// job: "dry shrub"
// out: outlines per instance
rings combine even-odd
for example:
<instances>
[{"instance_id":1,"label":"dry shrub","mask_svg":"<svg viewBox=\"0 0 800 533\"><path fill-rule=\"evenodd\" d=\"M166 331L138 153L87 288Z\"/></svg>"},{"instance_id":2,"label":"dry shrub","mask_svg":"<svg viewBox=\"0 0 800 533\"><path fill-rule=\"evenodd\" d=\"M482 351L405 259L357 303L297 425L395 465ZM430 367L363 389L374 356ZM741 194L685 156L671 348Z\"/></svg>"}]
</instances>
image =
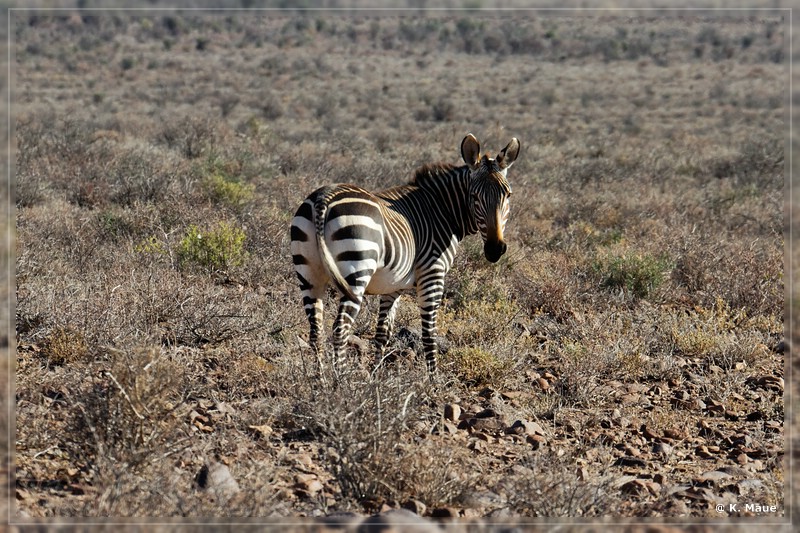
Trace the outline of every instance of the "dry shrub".
<instances>
[{"instance_id":1,"label":"dry shrub","mask_svg":"<svg viewBox=\"0 0 800 533\"><path fill-rule=\"evenodd\" d=\"M586 474L581 475L576 466L575 457L587 457L585 448L574 455L548 447L537 453L526 456L513 470L515 474L503 482L500 490L508 493L509 506L512 511L522 516L533 517L596 517L613 514L616 499L614 493L614 477L608 473L609 462L601 460L601 464L582 469ZM610 458L610 452L601 447L599 454L595 448L593 455L598 456L604 454Z\"/></svg>"},{"instance_id":2,"label":"dry shrub","mask_svg":"<svg viewBox=\"0 0 800 533\"><path fill-rule=\"evenodd\" d=\"M126 351L107 348L104 361L99 361L88 370L92 373L68 400L74 407L71 441L76 449L88 454L93 460L92 467L101 478L112 470L136 469L159 459L157 450L166 451L169 447L164 445L176 427L175 411L182 403L182 392L179 388L183 369L158 348L139 348Z\"/></svg>"},{"instance_id":3,"label":"dry shrub","mask_svg":"<svg viewBox=\"0 0 800 533\"><path fill-rule=\"evenodd\" d=\"M157 139L171 149L175 150L188 159L195 159L205 154L220 142L222 133L219 128L217 123L212 123L211 119L194 116L182 116L167 120L158 134Z\"/></svg>"},{"instance_id":4,"label":"dry shrub","mask_svg":"<svg viewBox=\"0 0 800 533\"><path fill-rule=\"evenodd\" d=\"M690 242L676 262L676 267L673 275L676 281L686 288L690 296L700 305L708 307L713 306L717 297L721 297L727 305L734 309L744 309L749 316L765 315L782 318L784 302L783 260L782 256L766 252L765 245L755 242L748 244L736 241L724 241L711 243Z\"/></svg>"},{"instance_id":5,"label":"dry shrub","mask_svg":"<svg viewBox=\"0 0 800 533\"><path fill-rule=\"evenodd\" d=\"M439 326L446 336L448 349L442 351L439 357L442 369L453 373L470 386L489 385L496 387L505 387L518 378L525 359L519 356L526 346L524 335L523 312L514 301L505 299L492 301L477 299L465 301L461 306L454 309L446 308L440 315Z\"/></svg>"},{"instance_id":6,"label":"dry shrub","mask_svg":"<svg viewBox=\"0 0 800 533\"><path fill-rule=\"evenodd\" d=\"M608 399L608 393L601 386L600 378L608 374L613 367L612 360L606 357L601 357L599 353L595 353L581 341L567 341L559 350L560 364L556 374L558 379L555 385L555 390L567 405L575 407L585 407L603 405Z\"/></svg>"},{"instance_id":7,"label":"dry shrub","mask_svg":"<svg viewBox=\"0 0 800 533\"><path fill-rule=\"evenodd\" d=\"M454 373L462 381L469 386L494 385L502 382L502 378L510 371L511 361L503 360L482 348L468 347L452 349L440 356L440 367Z\"/></svg>"},{"instance_id":8,"label":"dry shrub","mask_svg":"<svg viewBox=\"0 0 800 533\"><path fill-rule=\"evenodd\" d=\"M441 443L434 443L429 432L438 418L431 410L433 386L423 365L410 365L401 371L402 361L370 373L357 369L354 360L334 370L328 365L321 369L308 362L305 369L289 368L287 375L278 381L282 388L280 392L292 398L294 416L282 422L295 432L307 431L327 446L328 463L341 495L340 506L371 509L380 508L381 503L402 501L414 497L430 505L454 502L467 490L472 480L458 474L463 468L458 462L467 460L465 452L455 445L449 459L441 453Z\"/></svg>"},{"instance_id":9,"label":"dry shrub","mask_svg":"<svg viewBox=\"0 0 800 533\"><path fill-rule=\"evenodd\" d=\"M81 502L65 503L65 514L136 516L164 508L161 501L174 475L167 457L187 446L186 441L180 438L178 412L183 405L182 368L157 348L142 347L129 350L105 349L96 361L47 378L39 387L52 387L57 382L58 395L54 398L65 407L58 434L52 436L48 445L62 451L58 457L62 466L58 477L70 482L86 483L97 497L84 500L83 509L69 507ZM24 461L32 473L48 467L47 456L39 458L38 454ZM28 382L26 390L37 385ZM154 479L162 479L164 483L153 483Z\"/></svg>"},{"instance_id":10,"label":"dry shrub","mask_svg":"<svg viewBox=\"0 0 800 533\"><path fill-rule=\"evenodd\" d=\"M769 356L766 344L769 340L769 334L754 327L744 311L732 309L719 297L712 308L698 307L692 311L682 313L665 318L664 324L678 353L686 357L698 358L727 370L734 368L737 363L744 363L751 366Z\"/></svg>"},{"instance_id":11,"label":"dry shrub","mask_svg":"<svg viewBox=\"0 0 800 533\"><path fill-rule=\"evenodd\" d=\"M515 302L531 316L542 314L548 315L562 322L571 317L577 304L577 293L580 286L576 276L574 263L567 254L559 251L540 251L530 257L528 261L524 261L510 273L508 283L516 289Z\"/></svg>"},{"instance_id":12,"label":"dry shrub","mask_svg":"<svg viewBox=\"0 0 800 533\"><path fill-rule=\"evenodd\" d=\"M58 365L78 362L84 360L90 352L85 339L82 333L73 327L67 326L59 326L54 328L44 340L42 348L42 353L49 363Z\"/></svg>"}]
</instances>

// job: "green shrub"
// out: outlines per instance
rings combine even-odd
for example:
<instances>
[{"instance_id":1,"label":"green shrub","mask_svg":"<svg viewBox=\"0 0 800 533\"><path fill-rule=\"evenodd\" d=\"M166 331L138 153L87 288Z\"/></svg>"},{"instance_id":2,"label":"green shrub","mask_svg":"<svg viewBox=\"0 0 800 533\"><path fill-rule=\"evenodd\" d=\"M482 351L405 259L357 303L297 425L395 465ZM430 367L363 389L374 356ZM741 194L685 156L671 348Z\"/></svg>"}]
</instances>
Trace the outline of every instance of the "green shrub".
<instances>
[{"instance_id":1,"label":"green shrub","mask_svg":"<svg viewBox=\"0 0 800 533\"><path fill-rule=\"evenodd\" d=\"M134 251L138 253L154 255L167 255L168 251L165 243L156 237L154 236L150 236L135 246Z\"/></svg>"},{"instance_id":2,"label":"green shrub","mask_svg":"<svg viewBox=\"0 0 800 533\"><path fill-rule=\"evenodd\" d=\"M233 207L238 207L250 201L253 197L254 186L251 184L244 184L234 180L220 173L214 173L209 175L203 180L202 185L205 192L213 201Z\"/></svg>"},{"instance_id":3,"label":"green shrub","mask_svg":"<svg viewBox=\"0 0 800 533\"><path fill-rule=\"evenodd\" d=\"M222 221L212 229L204 232L195 225L189 225L186 234L180 242L177 251L179 266L184 267L190 265L194 265L209 271L224 271L231 267L241 265L248 255L244 249L245 233L243 229Z\"/></svg>"},{"instance_id":4,"label":"green shrub","mask_svg":"<svg viewBox=\"0 0 800 533\"><path fill-rule=\"evenodd\" d=\"M234 208L238 208L252 200L254 192L254 186L248 183L244 183L240 178L242 170L242 161L224 157L216 153L210 153L199 166L198 172L203 176L200 184L203 192L209 199L218 204L222 204Z\"/></svg>"},{"instance_id":5,"label":"green shrub","mask_svg":"<svg viewBox=\"0 0 800 533\"><path fill-rule=\"evenodd\" d=\"M597 259L594 263L593 268L601 277L601 287L611 289L623 289L640 298L646 298L654 290L662 284L665 278L665 273L672 269L673 265L665 256L657 257L646 254L627 253L623 255Z\"/></svg>"}]
</instances>

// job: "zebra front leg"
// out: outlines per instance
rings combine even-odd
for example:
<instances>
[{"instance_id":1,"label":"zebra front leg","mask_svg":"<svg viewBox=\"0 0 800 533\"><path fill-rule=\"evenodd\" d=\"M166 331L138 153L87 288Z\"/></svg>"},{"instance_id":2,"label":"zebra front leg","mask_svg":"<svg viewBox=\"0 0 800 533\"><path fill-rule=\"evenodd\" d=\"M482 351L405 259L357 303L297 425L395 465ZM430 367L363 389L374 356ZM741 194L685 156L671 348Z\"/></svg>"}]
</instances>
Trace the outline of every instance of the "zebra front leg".
<instances>
[{"instance_id":1,"label":"zebra front leg","mask_svg":"<svg viewBox=\"0 0 800 533\"><path fill-rule=\"evenodd\" d=\"M437 332L437 315L443 293L443 289L444 281L443 276L435 275L427 279L422 279L417 288L417 298L420 309L421 317L423 350L427 366L432 376L436 369L436 362L437 348L435 339Z\"/></svg>"},{"instance_id":2,"label":"zebra front leg","mask_svg":"<svg viewBox=\"0 0 800 533\"><path fill-rule=\"evenodd\" d=\"M357 295L357 300L353 300L347 296L343 296L340 300L338 314L333 326L332 339L334 350L334 358L333 365L336 372L344 362L347 343L352 331L353 324L360 310L362 299L362 295Z\"/></svg>"},{"instance_id":3,"label":"zebra front leg","mask_svg":"<svg viewBox=\"0 0 800 533\"><path fill-rule=\"evenodd\" d=\"M375 338L376 354L376 366L378 366L383 362L386 347L393 331L394 321L400 294L398 291L397 293L386 294L381 296L379 312ZM387 358L388 362L393 362L397 358L393 355Z\"/></svg>"}]
</instances>

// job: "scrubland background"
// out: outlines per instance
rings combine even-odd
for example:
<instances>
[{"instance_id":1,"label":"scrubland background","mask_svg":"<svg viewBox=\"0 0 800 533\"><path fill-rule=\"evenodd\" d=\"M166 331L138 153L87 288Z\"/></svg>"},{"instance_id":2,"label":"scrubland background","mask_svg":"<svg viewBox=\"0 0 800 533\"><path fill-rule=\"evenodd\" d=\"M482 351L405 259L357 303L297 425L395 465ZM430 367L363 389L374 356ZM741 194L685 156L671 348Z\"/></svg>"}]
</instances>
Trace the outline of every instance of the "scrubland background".
<instances>
[{"instance_id":1,"label":"scrubland background","mask_svg":"<svg viewBox=\"0 0 800 533\"><path fill-rule=\"evenodd\" d=\"M749 501L778 508L769 518L788 516L784 388L786 299L788 24L780 12L454 12L17 12L11 18L16 228L16 510L23 517L315 517L344 512L366 514L404 506L421 515L514 521L522 517L719 518L714 505ZM369 348L378 302L370 301L359 318L350 366L338 378L318 369L305 344L307 326L287 249L289 220L304 196L322 184L346 181L377 190L406 182L421 163L459 161L458 144L468 131L494 152L516 135L524 148L508 175L514 191L506 257L494 266L483 259L479 237L467 238L449 276L440 321L440 372L432 381L415 355L420 319L413 298L402 300L393 347L403 355L397 365L372 372ZM325 316L329 329L336 300L331 292Z\"/></svg>"}]
</instances>

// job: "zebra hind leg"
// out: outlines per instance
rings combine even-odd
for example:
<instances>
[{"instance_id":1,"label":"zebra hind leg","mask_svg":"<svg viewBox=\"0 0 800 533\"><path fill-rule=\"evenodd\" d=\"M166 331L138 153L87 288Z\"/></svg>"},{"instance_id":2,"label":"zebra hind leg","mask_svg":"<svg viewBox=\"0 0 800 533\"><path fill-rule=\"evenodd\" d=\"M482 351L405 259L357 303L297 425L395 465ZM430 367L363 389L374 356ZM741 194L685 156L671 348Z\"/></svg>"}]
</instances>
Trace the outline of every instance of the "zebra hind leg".
<instances>
[{"instance_id":1,"label":"zebra hind leg","mask_svg":"<svg viewBox=\"0 0 800 533\"><path fill-rule=\"evenodd\" d=\"M314 297L310 295L303 295L303 304L309 323L309 344L313 353L317 361L317 370L320 374L325 366L323 361L324 345L323 310L323 299L319 297Z\"/></svg>"},{"instance_id":2,"label":"zebra hind leg","mask_svg":"<svg viewBox=\"0 0 800 533\"><path fill-rule=\"evenodd\" d=\"M391 293L393 294L382 295L380 301L380 306L375 337L376 355L376 367L381 365L385 361L391 363L395 361L397 355L391 352L387 355L385 355L387 345L392 335L394 320L398 305L400 293Z\"/></svg>"},{"instance_id":3,"label":"zebra hind leg","mask_svg":"<svg viewBox=\"0 0 800 533\"><path fill-rule=\"evenodd\" d=\"M340 368L342 368L345 362L347 342L352 332L352 328L355 320L360 310L361 304L363 297L358 295L356 301L347 296L343 296L340 301L337 317L333 326L332 339L334 350L334 358L333 362L334 372L338 374Z\"/></svg>"}]
</instances>

